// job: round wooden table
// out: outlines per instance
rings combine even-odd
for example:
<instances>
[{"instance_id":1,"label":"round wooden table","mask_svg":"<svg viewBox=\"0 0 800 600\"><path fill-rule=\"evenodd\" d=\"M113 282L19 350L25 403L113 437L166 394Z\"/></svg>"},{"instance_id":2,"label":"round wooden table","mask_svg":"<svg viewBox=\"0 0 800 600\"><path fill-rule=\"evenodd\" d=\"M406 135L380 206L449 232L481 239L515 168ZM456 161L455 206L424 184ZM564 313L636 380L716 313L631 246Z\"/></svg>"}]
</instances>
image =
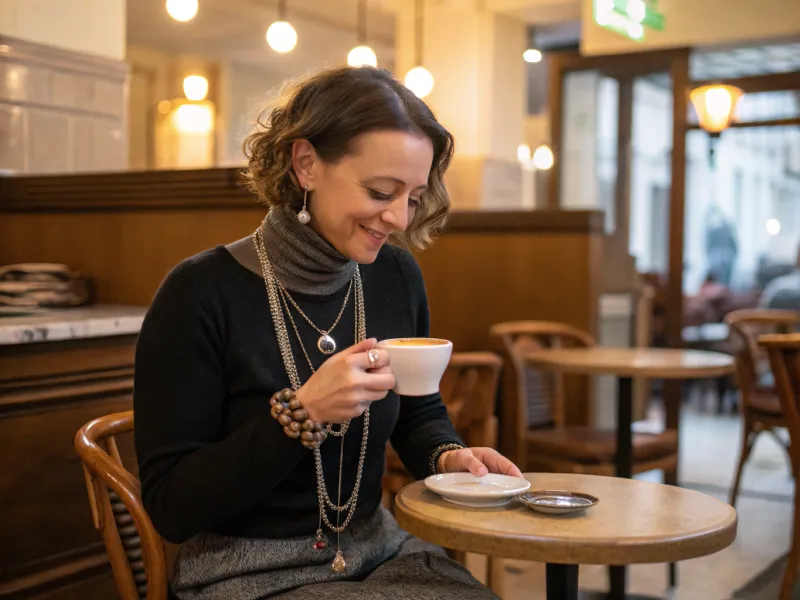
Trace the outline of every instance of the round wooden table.
<instances>
[{"instance_id":1,"label":"round wooden table","mask_svg":"<svg viewBox=\"0 0 800 600\"><path fill-rule=\"evenodd\" d=\"M578 600L578 564L622 565L636 563L674 562L712 554L730 545L736 538L737 514L731 506L705 494L672 486L621 478L570 474L528 474L524 475L532 484L531 490L564 490L587 493L598 497L601 502L586 511L572 515L556 516L537 513L515 500L506 506L495 508L470 508L450 503L424 487L424 482L418 481L403 488L395 498L396 517L401 526L413 535L443 547L497 557L526 560L547 563L547 600Z\"/></svg>"},{"instance_id":2,"label":"round wooden table","mask_svg":"<svg viewBox=\"0 0 800 600\"><path fill-rule=\"evenodd\" d=\"M697 379L716 378L735 372L735 362L733 357L724 353L696 350L653 348L625 348L596 346L584 348L570 348L539 350L528 353L524 358L530 364L564 373L587 375L615 375L618 379L615 472L618 477L630 478L632 474L632 378L669 379ZM618 600L625 598L626 570L623 565L610 568L611 599ZM671 562L669 571L670 586L675 587L677 580L675 564Z\"/></svg>"}]
</instances>

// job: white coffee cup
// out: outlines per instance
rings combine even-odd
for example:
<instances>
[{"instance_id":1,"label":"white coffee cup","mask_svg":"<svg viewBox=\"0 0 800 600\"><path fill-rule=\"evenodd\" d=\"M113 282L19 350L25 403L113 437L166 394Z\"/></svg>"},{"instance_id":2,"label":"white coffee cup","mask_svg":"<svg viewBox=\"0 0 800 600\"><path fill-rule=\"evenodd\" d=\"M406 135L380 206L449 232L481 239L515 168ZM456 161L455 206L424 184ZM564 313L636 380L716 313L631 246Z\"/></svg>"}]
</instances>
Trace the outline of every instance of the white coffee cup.
<instances>
[{"instance_id":1,"label":"white coffee cup","mask_svg":"<svg viewBox=\"0 0 800 600\"><path fill-rule=\"evenodd\" d=\"M438 392L440 382L449 362L452 351L452 342L443 339L433 338L397 338L379 341L378 347L388 353L390 357L390 367L395 376L396 384L394 390L398 395L415 396L423 396Z\"/></svg>"}]
</instances>

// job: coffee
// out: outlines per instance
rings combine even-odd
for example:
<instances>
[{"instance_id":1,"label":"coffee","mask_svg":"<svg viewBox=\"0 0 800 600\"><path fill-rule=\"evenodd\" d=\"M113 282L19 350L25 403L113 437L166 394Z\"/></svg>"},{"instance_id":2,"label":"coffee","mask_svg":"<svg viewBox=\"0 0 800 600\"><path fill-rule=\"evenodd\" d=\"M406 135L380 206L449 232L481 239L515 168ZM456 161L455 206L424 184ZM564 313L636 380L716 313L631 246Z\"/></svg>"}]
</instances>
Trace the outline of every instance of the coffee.
<instances>
[{"instance_id":1,"label":"coffee","mask_svg":"<svg viewBox=\"0 0 800 600\"><path fill-rule=\"evenodd\" d=\"M432 338L402 338L398 339L385 341L385 345L392 346L439 346L448 344L447 340L443 340Z\"/></svg>"}]
</instances>

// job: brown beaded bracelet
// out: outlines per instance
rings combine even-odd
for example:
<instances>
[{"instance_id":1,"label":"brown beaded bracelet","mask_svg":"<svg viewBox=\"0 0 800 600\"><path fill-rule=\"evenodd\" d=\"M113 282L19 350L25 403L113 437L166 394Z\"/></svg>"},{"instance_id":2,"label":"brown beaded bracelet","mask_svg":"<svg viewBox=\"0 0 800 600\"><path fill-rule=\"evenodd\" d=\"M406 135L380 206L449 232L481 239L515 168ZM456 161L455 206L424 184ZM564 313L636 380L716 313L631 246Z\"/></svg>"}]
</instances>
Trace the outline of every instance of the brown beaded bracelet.
<instances>
[{"instance_id":1,"label":"brown beaded bracelet","mask_svg":"<svg viewBox=\"0 0 800 600\"><path fill-rule=\"evenodd\" d=\"M275 393L270 400L271 414L283 427L284 433L291 438L295 439L299 438L304 447L311 449L317 449L327 437L327 433L322 425L310 419L307 412L296 397L295 390L287 388Z\"/></svg>"}]
</instances>

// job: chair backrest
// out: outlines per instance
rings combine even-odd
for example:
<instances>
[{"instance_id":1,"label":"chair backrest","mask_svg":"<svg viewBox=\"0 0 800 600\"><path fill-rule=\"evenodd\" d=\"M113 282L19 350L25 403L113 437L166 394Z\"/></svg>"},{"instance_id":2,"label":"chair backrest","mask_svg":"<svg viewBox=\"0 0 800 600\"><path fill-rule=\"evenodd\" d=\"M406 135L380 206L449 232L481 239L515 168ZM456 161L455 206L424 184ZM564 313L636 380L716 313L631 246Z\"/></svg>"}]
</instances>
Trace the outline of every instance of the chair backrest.
<instances>
[{"instance_id":1,"label":"chair backrest","mask_svg":"<svg viewBox=\"0 0 800 600\"><path fill-rule=\"evenodd\" d=\"M75 446L82 462L95 529L101 533L111 565L120 600L166 600L168 587L164 546L143 506L139 480L123 466L115 437L133 431L133 411L105 415L88 423L77 432Z\"/></svg>"},{"instance_id":2,"label":"chair backrest","mask_svg":"<svg viewBox=\"0 0 800 600\"><path fill-rule=\"evenodd\" d=\"M504 360L502 391L502 408L503 430L504 442L503 451L520 464L525 464L525 440L530 429L565 425L564 386L564 376L547 370L536 368L522 358L531 351L553 348L588 347L595 345L595 341L589 333L563 323L543 321L518 321L494 324L490 330L491 337L498 350L502 352Z\"/></svg>"},{"instance_id":3,"label":"chair backrest","mask_svg":"<svg viewBox=\"0 0 800 600\"><path fill-rule=\"evenodd\" d=\"M800 322L800 313L789 310L767 309L743 309L730 312L724 318L730 329L730 339L736 362L736 379L742 395L742 403L745 408L750 405L752 395L758 388L763 387L762 376L769 371L769 363L765 351L757 342L760 335L787 333L794 330Z\"/></svg>"},{"instance_id":4,"label":"chair backrest","mask_svg":"<svg viewBox=\"0 0 800 600\"><path fill-rule=\"evenodd\" d=\"M495 354L487 352L459 352L453 354L440 384L440 390L443 401L458 433L469 447L496 447L497 423L495 411L502 360Z\"/></svg>"},{"instance_id":5,"label":"chair backrest","mask_svg":"<svg viewBox=\"0 0 800 600\"><path fill-rule=\"evenodd\" d=\"M440 391L443 402L456 429L463 441L470 447L496 447L497 439L497 420L494 414L502 361L498 355L486 352L457 352L452 354L450 361L440 384ZM413 481L413 477L404 467L395 451L387 444L386 470L383 479L383 489L392 497L404 486Z\"/></svg>"},{"instance_id":6,"label":"chair backrest","mask_svg":"<svg viewBox=\"0 0 800 600\"><path fill-rule=\"evenodd\" d=\"M794 456L798 456L797 445L800 441L800 332L789 334L771 334L759 336L757 343L766 350L775 381L775 389L781 405L781 410L789 429L791 444L790 450Z\"/></svg>"}]
</instances>

